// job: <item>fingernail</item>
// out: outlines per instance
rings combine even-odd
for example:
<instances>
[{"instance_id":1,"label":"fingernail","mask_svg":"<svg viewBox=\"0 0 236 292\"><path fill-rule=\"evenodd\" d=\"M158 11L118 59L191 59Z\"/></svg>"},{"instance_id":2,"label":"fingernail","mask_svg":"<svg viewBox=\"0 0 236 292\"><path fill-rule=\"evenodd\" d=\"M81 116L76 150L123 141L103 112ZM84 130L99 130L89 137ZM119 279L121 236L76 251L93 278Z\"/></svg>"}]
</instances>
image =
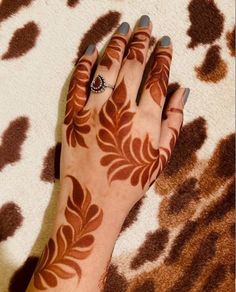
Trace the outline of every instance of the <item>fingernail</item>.
<instances>
[{"instance_id":1,"label":"fingernail","mask_svg":"<svg viewBox=\"0 0 236 292\"><path fill-rule=\"evenodd\" d=\"M163 36L160 41L160 46L162 47L166 47L170 46L171 42L171 40L169 36Z\"/></svg>"},{"instance_id":2,"label":"fingernail","mask_svg":"<svg viewBox=\"0 0 236 292\"><path fill-rule=\"evenodd\" d=\"M189 96L190 90L189 88L185 88L185 90L183 94L183 104L185 105Z\"/></svg>"},{"instance_id":3,"label":"fingernail","mask_svg":"<svg viewBox=\"0 0 236 292\"><path fill-rule=\"evenodd\" d=\"M85 52L85 54L89 55L93 54L93 53L95 50L96 46L94 44L90 44L87 48Z\"/></svg>"},{"instance_id":4,"label":"fingernail","mask_svg":"<svg viewBox=\"0 0 236 292\"><path fill-rule=\"evenodd\" d=\"M143 15L140 19L139 23L139 27L148 27L150 23L150 19L148 15Z\"/></svg>"},{"instance_id":5,"label":"fingernail","mask_svg":"<svg viewBox=\"0 0 236 292\"><path fill-rule=\"evenodd\" d=\"M125 35L128 33L130 27L128 23L127 22L123 22L119 27L118 29L118 33Z\"/></svg>"}]
</instances>

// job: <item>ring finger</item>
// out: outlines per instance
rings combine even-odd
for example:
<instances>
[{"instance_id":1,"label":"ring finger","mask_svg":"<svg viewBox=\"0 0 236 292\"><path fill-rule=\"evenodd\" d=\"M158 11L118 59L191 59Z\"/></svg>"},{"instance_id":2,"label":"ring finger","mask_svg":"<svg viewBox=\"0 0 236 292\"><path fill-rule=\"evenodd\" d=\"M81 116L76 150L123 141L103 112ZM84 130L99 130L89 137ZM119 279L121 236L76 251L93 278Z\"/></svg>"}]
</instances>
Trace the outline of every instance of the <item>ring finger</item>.
<instances>
[{"instance_id":1,"label":"ring finger","mask_svg":"<svg viewBox=\"0 0 236 292\"><path fill-rule=\"evenodd\" d=\"M120 70L121 65L125 49L131 34L130 26L127 22L123 22L119 27L116 32L112 37L108 45L105 50L100 62L94 75L90 96L86 107L96 107L97 109L101 108L104 103L112 93L113 87L116 82L117 77ZM104 85L107 86L109 87L104 87Z\"/></svg>"}]
</instances>

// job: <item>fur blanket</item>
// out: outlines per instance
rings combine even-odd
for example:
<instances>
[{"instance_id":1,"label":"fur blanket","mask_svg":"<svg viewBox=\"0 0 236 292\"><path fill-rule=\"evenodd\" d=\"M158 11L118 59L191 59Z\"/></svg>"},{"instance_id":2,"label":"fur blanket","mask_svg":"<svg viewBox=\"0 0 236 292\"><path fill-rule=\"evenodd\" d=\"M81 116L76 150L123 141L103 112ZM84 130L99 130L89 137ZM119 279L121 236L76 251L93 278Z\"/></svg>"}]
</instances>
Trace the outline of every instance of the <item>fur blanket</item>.
<instances>
[{"instance_id":1,"label":"fur blanket","mask_svg":"<svg viewBox=\"0 0 236 292\"><path fill-rule=\"evenodd\" d=\"M170 78L169 93L180 86L191 88L191 93L185 108L184 126L172 158L165 171L140 202L135 205L126 220L115 247L105 287L105 292L196 291L234 292L234 133L234 36L235 32L234 1L204 0L96 0L19 0L0 0L0 7L0 166L0 291L24 291L51 231L59 187L60 129L63 119L68 82L76 59L80 57L87 45L92 42L102 49L120 22L127 21L133 26L141 14L148 14L154 23L151 51L155 42L163 35L169 35L174 45L174 52Z\"/></svg>"}]
</instances>

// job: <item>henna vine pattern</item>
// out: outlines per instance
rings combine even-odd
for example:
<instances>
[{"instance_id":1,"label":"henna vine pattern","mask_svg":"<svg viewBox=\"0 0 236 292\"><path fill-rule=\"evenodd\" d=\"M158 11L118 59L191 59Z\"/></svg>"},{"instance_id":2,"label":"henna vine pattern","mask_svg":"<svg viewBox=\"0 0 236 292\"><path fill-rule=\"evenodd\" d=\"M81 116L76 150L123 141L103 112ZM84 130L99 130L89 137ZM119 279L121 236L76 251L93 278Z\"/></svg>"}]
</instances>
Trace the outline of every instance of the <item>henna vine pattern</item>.
<instances>
[{"instance_id":1,"label":"henna vine pattern","mask_svg":"<svg viewBox=\"0 0 236 292\"><path fill-rule=\"evenodd\" d=\"M100 63L101 66L104 66L108 68L106 69L110 69L110 68L113 63L112 59L114 59L118 61L119 63L121 56L121 50L122 50L119 42L123 42L124 46L126 46L127 42L125 39L120 36L115 35L111 40L107 48L106 49L104 54Z\"/></svg>"},{"instance_id":2,"label":"henna vine pattern","mask_svg":"<svg viewBox=\"0 0 236 292\"><path fill-rule=\"evenodd\" d=\"M64 122L64 124L68 126L66 130L66 137L68 145L74 147L78 144L83 147L87 147L87 146L84 140L83 135L90 131L90 126L86 124L90 116L90 110L84 110L83 107L86 101L87 92L87 88L89 81L88 65L89 67L93 64L88 60L84 59L85 60L81 60L74 73L71 80L68 93L67 99L66 112Z\"/></svg>"},{"instance_id":3,"label":"henna vine pattern","mask_svg":"<svg viewBox=\"0 0 236 292\"><path fill-rule=\"evenodd\" d=\"M40 290L44 290L50 287L56 287L59 278L66 279L73 278L76 274L78 277L78 282L81 277L82 272L77 260L85 259L90 255L94 241L94 236L90 234L90 233L98 228L102 222L103 214L102 210L96 205L91 203L91 194L86 188L85 192L78 181L72 176L67 176L72 180L73 186L72 197L68 196L67 205L65 211L65 217L67 221L67 224L61 225L57 231L55 240L51 238L46 247L34 275L34 286Z\"/></svg>"},{"instance_id":4,"label":"henna vine pattern","mask_svg":"<svg viewBox=\"0 0 236 292\"><path fill-rule=\"evenodd\" d=\"M146 89L150 89L150 93L154 101L159 105L160 105L162 96L166 96L168 83L169 71L171 59L172 58L171 54L165 51L160 51L155 54L154 58L155 62L153 64L152 69L146 84Z\"/></svg>"},{"instance_id":5,"label":"henna vine pattern","mask_svg":"<svg viewBox=\"0 0 236 292\"><path fill-rule=\"evenodd\" d=\"M132 138L130 134L132 126L132 120L135 113L130 111L130 101L127 101L127 90L123 79L122 81L113 93L112 97L104 105L99 114L100 123L104 127L99 130L97 137L98 144L101 150L108 153L102 157L100 163L104 166L109 166L108 173L107 173L109 181L128 179L130 176L130 181L133 186L135 186L141 181L142 188L143 188L158 166L159 149L155 149L151 144L148 133L143 141L139 138Z\"/></svg>"},{"instance_id":6,"label":"henna vine pattern","mask_svg":"<svg viewBox=\"0 0 236 292\"><path fill-rule=\"evenodd\" d=\"M136 32L133 36L133 38L127 54L127 59L135 59L142 64L143 64L144 60L144 56L143 51L145 49L145 45L144 42L148 39L150 39L150 34L146 32L142 31L140 32Z\"/></svg>"}]
</instances>

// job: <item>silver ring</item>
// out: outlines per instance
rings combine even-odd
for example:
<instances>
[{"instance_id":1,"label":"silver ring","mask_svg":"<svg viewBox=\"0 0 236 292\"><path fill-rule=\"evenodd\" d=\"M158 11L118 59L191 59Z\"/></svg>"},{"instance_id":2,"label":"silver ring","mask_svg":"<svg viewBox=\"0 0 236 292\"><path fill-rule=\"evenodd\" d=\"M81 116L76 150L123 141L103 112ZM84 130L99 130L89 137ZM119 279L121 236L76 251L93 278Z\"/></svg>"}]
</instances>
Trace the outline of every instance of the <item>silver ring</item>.
<instances>
[{"instance_id":1,"label":"silver ring","mask_svg":"<svg viewBox=\"0 0 236 292\"><path fill-rule=\"evenodd\" d=\"M95 93L99 93L104 92L106 88L109 88L114 89L114 86L111 85L107 83L106 82L103 76L99 75L97 75L92 82L90 86L92 92L93 91Z\"/></svg>"}]
</instances>

